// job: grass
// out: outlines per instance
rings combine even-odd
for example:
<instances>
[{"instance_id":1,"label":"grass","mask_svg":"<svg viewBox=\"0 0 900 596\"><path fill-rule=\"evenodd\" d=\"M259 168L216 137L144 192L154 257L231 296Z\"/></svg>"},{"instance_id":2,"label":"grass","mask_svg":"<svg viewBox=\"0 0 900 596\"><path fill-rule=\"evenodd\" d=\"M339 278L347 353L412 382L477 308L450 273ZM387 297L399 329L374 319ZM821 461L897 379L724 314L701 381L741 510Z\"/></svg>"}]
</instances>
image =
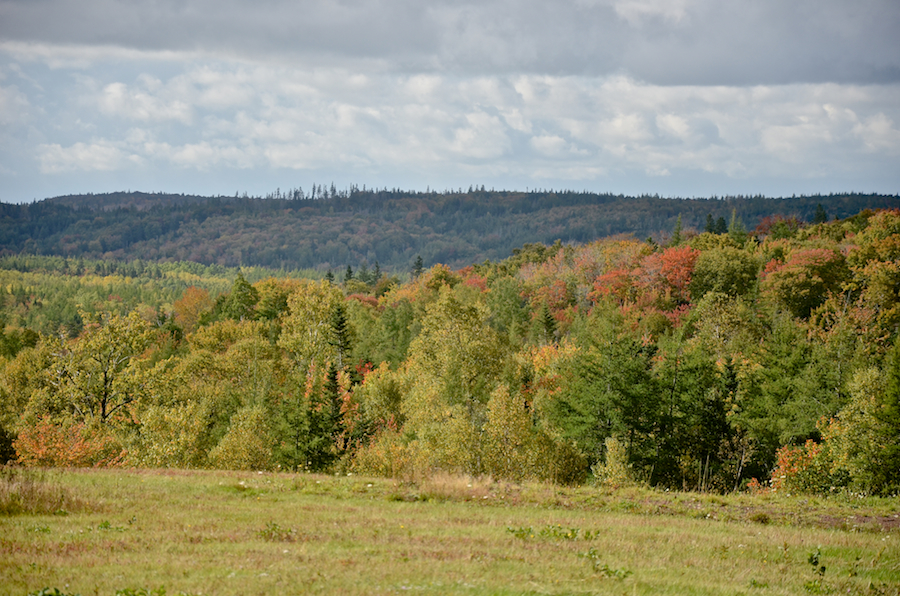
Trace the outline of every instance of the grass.
<instances>
[{"instance_id":1,"label":"grass","mask_svg":"<svg viewBox=\"0 0 900 596\"><path fill-rule=\"evenodd\" d=\"M28 469L11 466L0 466L0 515L15 515L24 513L65 515L70 511L80 511L87 505L71 495L69 490L56 480L52 471Z\"/></svg>"},{"instance_id":2,"label":"grass","mask_svg":"<svg viewBox=\"0 0 900 596\"><path fill-rule=\"evenodd\" d=\"M63 594L210 594L379 594L402 593L465 594L900 594L900 521L897 500L838 497L815 499L769 495L709 495L662 492L638 488L615 491L587 487L569 488L441 476L414 484L357 477L216 472L81 470L45 473L43 484L83 505L64 515L53 515L52 507L0 515L0 594L25 595L49 588Z\"/></svg>"}]
</instances>

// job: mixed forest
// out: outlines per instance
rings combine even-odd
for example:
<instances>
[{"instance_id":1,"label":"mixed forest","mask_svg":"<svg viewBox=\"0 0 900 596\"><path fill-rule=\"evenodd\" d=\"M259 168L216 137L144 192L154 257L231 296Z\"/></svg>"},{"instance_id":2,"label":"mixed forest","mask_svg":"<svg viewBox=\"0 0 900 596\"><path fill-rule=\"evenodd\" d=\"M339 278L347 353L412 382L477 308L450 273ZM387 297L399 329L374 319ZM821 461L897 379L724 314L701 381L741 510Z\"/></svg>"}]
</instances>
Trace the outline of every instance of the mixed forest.
<instances>
[{"instance_id":1,"label":"mixed forest","mask_svg":"<svg viewBox=\"0 0 900 596\"><path fill-rule=\"evenodd\" d=\"M900 196L845 194L785 198L729 197L706 199L674 199L655 196L632 197L587 192L536 190L528 192L496 191L477 188L423 192L351 187L345 190L313 184L309 189L278 190L265 197L208 197L131 192L57 197L29 204L0 204L0 255L32 254L97 260L171 262L185 261L229 267L263 267L286 271L314 269L322 273L376 265L393 274L409 273L410 265L420 255L427 266L442 262L455 270L477 262L502 260L527 243L583 243L622 233L662 241L680 218L685 229L704 229L710 216L723 231L733 212L751 229L772 215L812 222L820 204L831 218L846 218L865 209L900 208Z\"/></svg>"},{"instance_id":2,"label":"mixed forest","mask_svg":"<svg viewBox=\"0 0 900 596\"><path fill-rule=\"evenodd\" d=\"M340 270L275 270L184 262L12 254L0 258L0 308L4 324L0 347L0 449L4 458L36 466L118 466L321 471L414 478L441 471L515 480L537 479L563 483L640 483L675 489L897 494L900 479L900 209L868 210L833 218L820 203L807 218L770 214L749 230L736 207L726 216L710 209L689 226L678 216L665 235L646 239L624 234L583 242L525 242L502 257L460 267L409 258L404 271L361 265ZM720 205L701 200L696 209Z\"/></svg>"}]
</instances>

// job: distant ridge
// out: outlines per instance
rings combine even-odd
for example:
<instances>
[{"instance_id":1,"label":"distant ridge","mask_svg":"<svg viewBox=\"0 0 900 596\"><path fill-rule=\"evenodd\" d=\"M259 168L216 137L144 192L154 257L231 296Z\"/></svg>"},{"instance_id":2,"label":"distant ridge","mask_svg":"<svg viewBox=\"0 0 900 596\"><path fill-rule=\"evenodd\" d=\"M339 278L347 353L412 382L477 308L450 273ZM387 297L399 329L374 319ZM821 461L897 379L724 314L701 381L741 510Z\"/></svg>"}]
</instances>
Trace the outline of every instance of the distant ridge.
<instances>
[{"instance_id":1,"label":"distant ridge","mask_svg":"<svg viewBox=\"0 0 900 596\"><path fill-rule=\"evenodd\" d=\"M156 207L187 205L207 202L211 200L227 200L227 197L211 197L192 195L161 193L152 193L123 191L109 193L95 194L66 195L46 199L45 202L77 209L86 209L100 211L105 211L117 209L128 209L133 208L140 211L144 211Z\"/></svg>"},{"instance_id":2,"label":"distant ridge","mask_svg":"<svg viewBox=\"0 0 900 596\"><path fill-rule=\"evenodd\" d=\"M427 265L439 262L455 267L508 257L512 250L529 243L584 242L620 234L665 239L680 216L684 231L702 231L708 217L730 219L733 212L750 231L769 215L811 222L820 204L830 219L848 217L867 209L900 208L900 196L851 193L778 198L755 197L665 198L647 195L637 197L572 191L497 191L471 188L467 191L423 192L352 187L346 190L314 185L309 189L279 190L264 197L211 197L164 193L124 192L59 196L30 204L0 204L0 254L40 254L78 258L159 261L184 261L231 266L251 265L287 269L339 270L377 262L384 271L407 271L419 255Z\"/></svg>"}]
</instances>

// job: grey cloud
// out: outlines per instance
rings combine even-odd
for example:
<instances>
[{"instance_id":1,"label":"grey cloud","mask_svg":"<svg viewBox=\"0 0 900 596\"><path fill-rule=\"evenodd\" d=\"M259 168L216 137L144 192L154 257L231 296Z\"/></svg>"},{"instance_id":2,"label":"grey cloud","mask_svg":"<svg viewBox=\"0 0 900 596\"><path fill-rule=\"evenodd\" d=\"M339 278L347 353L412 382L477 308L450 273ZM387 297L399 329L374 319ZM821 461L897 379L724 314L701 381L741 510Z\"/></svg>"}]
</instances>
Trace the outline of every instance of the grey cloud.
<instances>
[{"instance_id":1,"label":"grey cloud","mask_svg":"<svg viewBox=\"0 0 900 596\"><path fill-rule=\"evenodd\" d=\"M680 0L581 0L548 2L541 0L422 1L416 0L329 0L244 2L237 0L83 0L0 0L0 40L47 44L104 45L150 51L196 51L233 57L336 64L358 61L396 71L454 73L463 76L516 73L593 76L624 72L640 80L661 84L742 85L805 82L886 83L900 80L900 4L894 0L724 0Z\"/></svg>"}]
</instances>

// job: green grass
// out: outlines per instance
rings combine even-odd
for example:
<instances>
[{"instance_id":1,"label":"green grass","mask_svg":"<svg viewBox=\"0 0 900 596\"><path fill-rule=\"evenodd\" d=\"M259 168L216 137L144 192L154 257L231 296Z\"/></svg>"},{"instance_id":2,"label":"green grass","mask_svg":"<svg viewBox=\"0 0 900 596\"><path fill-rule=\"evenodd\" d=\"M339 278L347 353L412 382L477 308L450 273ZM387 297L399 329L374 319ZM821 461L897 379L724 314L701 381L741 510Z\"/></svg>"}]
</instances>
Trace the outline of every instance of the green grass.
<instances>
[{"instance_id":1,"label":"green grass","mask_svg":"<svg viewBox=\"0 0 900 596\"><path fill-rule=\"evenodd\" d=\"M378 594L399 593L512 594L900 594L900 531L897 500L733 495L721 496L662 492L636 488L618 491L439 477L415 484L355 477L214 472L88 470L55 472L41 479L80 507L70 512L19 513L0 516L0 594L26 595L49 587L63 594L211 594Z\"/></svg>"}]
</instances>

